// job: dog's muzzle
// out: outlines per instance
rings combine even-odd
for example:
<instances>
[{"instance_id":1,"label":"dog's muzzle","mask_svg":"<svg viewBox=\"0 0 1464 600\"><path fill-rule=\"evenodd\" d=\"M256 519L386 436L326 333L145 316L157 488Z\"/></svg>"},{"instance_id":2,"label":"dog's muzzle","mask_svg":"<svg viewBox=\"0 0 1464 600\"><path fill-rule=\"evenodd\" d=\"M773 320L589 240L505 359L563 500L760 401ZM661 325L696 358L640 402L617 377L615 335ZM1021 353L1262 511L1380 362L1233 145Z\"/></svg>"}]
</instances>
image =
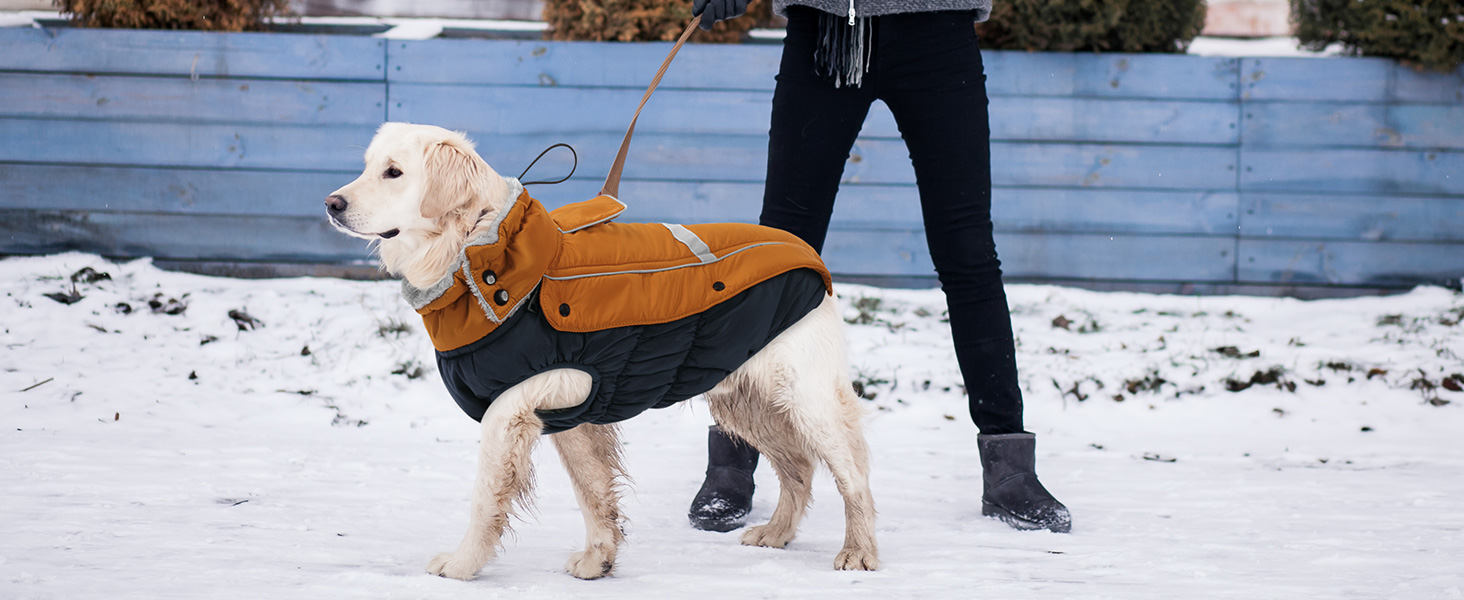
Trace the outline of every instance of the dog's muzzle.
<instances>
[{"instance_id":1,"label":"dog's muzzle","mask_svg":"<svg viewBox=\"0 0 1464 600\"><path fill-rule=\"evenodd\" d=\"M339 194L326 197L325 204L330 222L335 227L347 233L366 236L374 236L383 239L390 239L399 235L400 230L395 228L381 233L368 234L360 232L345 224L342 217L349 206L348 200Z\"/></svg>"}]
</instances>

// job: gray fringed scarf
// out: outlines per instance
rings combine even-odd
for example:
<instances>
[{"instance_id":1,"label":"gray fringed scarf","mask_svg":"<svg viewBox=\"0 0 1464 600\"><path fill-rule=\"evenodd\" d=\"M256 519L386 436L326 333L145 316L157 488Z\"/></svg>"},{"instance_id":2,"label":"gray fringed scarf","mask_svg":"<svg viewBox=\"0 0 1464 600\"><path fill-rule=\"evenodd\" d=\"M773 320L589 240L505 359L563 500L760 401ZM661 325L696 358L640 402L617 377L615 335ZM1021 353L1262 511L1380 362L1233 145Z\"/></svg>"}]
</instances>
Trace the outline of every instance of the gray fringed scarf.
<instances>
[{"instance_id":1,"label":"gray fringed scarf","mask_svg":"<svg viewBox=\"0 0 1464 600\"><path fill-rule=\"evenodd\" d=\"M835 87L860 87L864 73L868 71L871 54L873 50L873 28L869 17L847 17L819 11L817 42L814 54L814 59L818 75L831 78Z\"/></svg>"},{"instance_id":2,"label":"gray fringed scarf","mask_svg":"<svg viewBox=\"0 0 1464 600\"><path fill-rule=\"evenodd\" d=\"M831 78L836 87L860 87L864 73L868 72L873 49L873 28L872 17L894 14L954 10L974 10L976 22L985 21L989 16L992 0L773 0L774 14L786 17L789 5L806 6L820 11L814 60L818 74Z\"/></svg>"}]
</instances>

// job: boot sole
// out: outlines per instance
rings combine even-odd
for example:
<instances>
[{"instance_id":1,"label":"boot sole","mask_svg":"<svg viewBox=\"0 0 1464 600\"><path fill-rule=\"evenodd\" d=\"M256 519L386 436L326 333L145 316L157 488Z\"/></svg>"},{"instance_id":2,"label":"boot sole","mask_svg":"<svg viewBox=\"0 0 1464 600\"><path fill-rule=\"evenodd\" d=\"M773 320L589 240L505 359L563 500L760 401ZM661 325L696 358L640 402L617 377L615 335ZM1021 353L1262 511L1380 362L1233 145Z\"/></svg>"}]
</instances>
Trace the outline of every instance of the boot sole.
<instances>
[{"instance_id":1,"label":"boot sole","mask_svg":"<svg viewBox=\"0 0 1464 600\"><path fill-rule=\"evenodd\" d=\"M689 520L692 527L699 530L725 533L735 530L744 526L745 522L745 518L729 519L699 519L691 516Z\"/></svg>"},{"instance_id":2,"label":"boot sole","mask_svg":"<svg viewBox=\"0 0 1464 600\"><path fill-rule=\"evenodd\" d=\"M1021 518L998 506L983 501L982 510L982 516L995 517L1015 529L1024 531L1041 530L1046 530L1056 533L1070 533L1071 521L1065 521L1047 525Z\"/></svg>"}]
</instances>

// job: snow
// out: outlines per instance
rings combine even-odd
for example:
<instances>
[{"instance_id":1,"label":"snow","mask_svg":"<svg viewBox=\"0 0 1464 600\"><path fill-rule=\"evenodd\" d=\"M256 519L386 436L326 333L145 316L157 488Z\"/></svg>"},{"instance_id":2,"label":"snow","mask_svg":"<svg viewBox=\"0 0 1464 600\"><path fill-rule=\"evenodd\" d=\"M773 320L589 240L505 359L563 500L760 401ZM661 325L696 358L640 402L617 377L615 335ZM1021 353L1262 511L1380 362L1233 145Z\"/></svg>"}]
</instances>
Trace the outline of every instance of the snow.
<instances>
[{"instance_id":1,"label":"snow","mask_svg":"<svg viewBox=\"0 0 1464 600\"><path fill-rule=\"evenodd\" d=\"M1202 56L1235 57L1304 57L1321 58L1346 55L1346 50L1342 44L1333 44L1320 51L1313 51L1302 48L1298 39L1294 37L1266 37L1249 39L1201 36L1194 39L1188 47L1188 54Z\"/></svg>"},{"instance_id":2,"label":"snow","mask_svg":"<svg viewBox=\"0 0 1464 600\"><path fill-rule=\"evenodd\" d=\"M0 27L33 27L38 19L60 18L60 13L41 11L0 11Z\"/></svg>"},{"instance_id":3,"label":"snow","mask_svg":"<svg viewBox=\"0 0 1464 600\"><path fill-rule=\"evenodd\" d=\"M871 446L883 570L867 574L831 570L842 539L841 503L827 474L820 474L800 536L785 550L742 547L737 535L691 530L684 514L704 470L707 409L699 399L626 422L623 435L635 486L624 502L629 537L612 578L585 583L562 573L562 564L583 540L582 523L563 471L548 444L540 445L537 509L518 525L502 556L468 583L425 575L427 558L455 547L466 521L477 429L443 391L421 323L397 296L397 283L323 279L235 280L160 271L145 260L117 264L87 254L0 260L0 399L0 598L479 598L814 597L1169 598L1458 598L1464 586L1457 560L1464 554L1463 394L1439 386L1463 368L1464 296L1436 287L1395 296L1316 301L1247 297L1190 297L1093 292L1049 286L1009 285L1030 430L1038 434L1038 473L1075 516L1072 534L1016 531L978 514L981 472L937 291L842 286L854 369L871 395L866 430ZM770 516L778 483L764 465L752 520ZM1244 381L1275 366L1283 370L1278 381L1227 392L1225 380ZM70 277L87 267L110 278L75 283ZM69 306L43 295L82 295Z\"/></svg>"}]
</instances>

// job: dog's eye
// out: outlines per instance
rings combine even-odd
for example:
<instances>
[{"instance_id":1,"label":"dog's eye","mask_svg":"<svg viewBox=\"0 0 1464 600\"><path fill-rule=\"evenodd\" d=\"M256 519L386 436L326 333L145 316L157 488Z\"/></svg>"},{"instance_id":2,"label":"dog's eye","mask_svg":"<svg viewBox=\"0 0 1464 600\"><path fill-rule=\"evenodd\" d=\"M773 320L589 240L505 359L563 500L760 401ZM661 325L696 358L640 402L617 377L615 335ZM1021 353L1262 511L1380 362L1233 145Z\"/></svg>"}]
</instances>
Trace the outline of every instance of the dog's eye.
<instances>
[{"instance_id":1,"label":"dog's eye","mask_svg":"<svg viewBox=\"0 0 1464 600\"><path fill-rule=\"evenodd\" d=\"M394 179L399 177L403 174L401 170L394 166L390 166L383 174L383 177L387 179Z\"/></svg>"}]
</instances>

